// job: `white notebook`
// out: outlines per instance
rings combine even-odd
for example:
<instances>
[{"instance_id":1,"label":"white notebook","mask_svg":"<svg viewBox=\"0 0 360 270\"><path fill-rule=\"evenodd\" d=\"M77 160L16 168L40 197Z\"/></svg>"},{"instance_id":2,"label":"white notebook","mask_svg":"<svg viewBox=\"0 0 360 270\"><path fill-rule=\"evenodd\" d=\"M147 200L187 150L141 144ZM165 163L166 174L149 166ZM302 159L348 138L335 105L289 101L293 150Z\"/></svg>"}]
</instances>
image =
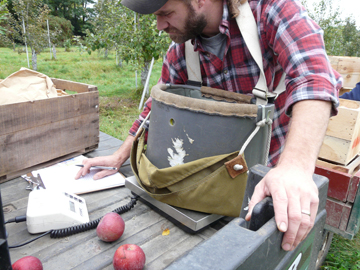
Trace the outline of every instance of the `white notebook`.
<instances>
[{"instance_id":1,"label":"white notebook","mask_svg":"<svg viewBox=\"0 0 360 270\"><path fill-rule=\"evenodd\" d=\"M81 168L75 165L82 164L83 159L87 158L81 155L45 168L31 172L35 177L39 174L44 184L46 189L53 190L58 190L65 191L70 193L79 194L87 193L101 190L115 187L124 186L125 182L125 178L122 174L118 172L112 175L103 178L98 180L93 180L93 175L101 169L92 168L89 174L86 175L75 181L75 176L80 169Z\"/></svg>"}]
</instances>

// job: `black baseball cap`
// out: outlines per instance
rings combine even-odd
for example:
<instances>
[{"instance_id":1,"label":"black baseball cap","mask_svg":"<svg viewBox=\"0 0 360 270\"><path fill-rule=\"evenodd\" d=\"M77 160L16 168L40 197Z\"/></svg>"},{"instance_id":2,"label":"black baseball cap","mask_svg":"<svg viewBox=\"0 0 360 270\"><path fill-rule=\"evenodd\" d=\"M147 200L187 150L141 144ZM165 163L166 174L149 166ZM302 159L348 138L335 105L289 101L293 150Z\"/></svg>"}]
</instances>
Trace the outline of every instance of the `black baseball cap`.
<instances>
[{"instance_id":1,"label":"black baseball cap","mask_svg":"<svg viewBox=\"0 0 360 270\"><path fill-rule=\"evenodd\" d=\"M161 8L168 0L122 0L121 3L122 4L128 8L138 13L143 14L149 14L153 13Z\"/></svg>"}]
</instances>

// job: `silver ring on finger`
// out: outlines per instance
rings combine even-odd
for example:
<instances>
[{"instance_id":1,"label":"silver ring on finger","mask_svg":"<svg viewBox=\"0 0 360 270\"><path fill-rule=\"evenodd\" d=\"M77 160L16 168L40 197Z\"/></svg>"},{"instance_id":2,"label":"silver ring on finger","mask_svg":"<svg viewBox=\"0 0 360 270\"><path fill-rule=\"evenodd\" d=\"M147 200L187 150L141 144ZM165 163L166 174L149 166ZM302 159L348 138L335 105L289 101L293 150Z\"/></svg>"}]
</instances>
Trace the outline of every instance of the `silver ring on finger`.
<instances>
[{"instance_id":1,"label":"silver ring on finger","mask_svg":"<svg viewBox=\"0 0 360 270\"><path fill-rule=\"evenodd\" d=\"M311 216L311 215L310 211L302 210L301 209L301 213L306 215Z\"/></svg>"}]
</instances>

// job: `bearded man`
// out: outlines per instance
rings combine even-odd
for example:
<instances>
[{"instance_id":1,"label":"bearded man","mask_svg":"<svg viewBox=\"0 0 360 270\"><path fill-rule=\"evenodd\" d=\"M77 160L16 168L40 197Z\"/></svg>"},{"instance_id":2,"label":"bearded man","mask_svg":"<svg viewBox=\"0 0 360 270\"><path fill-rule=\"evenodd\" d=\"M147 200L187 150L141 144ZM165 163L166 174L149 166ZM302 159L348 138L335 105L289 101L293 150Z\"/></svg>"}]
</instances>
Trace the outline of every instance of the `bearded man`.
<instances>
[{"instance_id":1,"label":"bearded man","mask_svg":"<svg viewBox=\"0 0 360 270\"><path fill-rule=\"evenodd\" d=\"M280 231L285 232L282 243L282 248L287 251L292 250L307 236L314 224L319 203L317 188L312 179L318 154L326 131L329 117L336 114L338 104L338 91L341 87L341 77L337 72L333 71L326 55L321 28L309 18L306 11L297 0L250 0L249 3L256 22L262 55L263 67L268 88L271 93L280 83L282 75L286 73L285 81L286 91L279 95L275 101L275 109L269 158L269 166L273 167L257 186L249 204L249 212L245 219L250 219L253 206L267 196L272 196L277 226ZM199 52L201 71L202 85L250 95L259 78L260 70L246 45L235 19L239 12L239 0L123 0L122 4L139 13L154 13L157 18L157 28L166 32L174 42L168 50L159 83L188 84L188 79L185 56L185 42L191 40L194 50ZM118 167L129 158L132 143L137 130L151 109L151 97L146 103L143 111L130 130L130 134L120 149L111 156L85 160L84 168L80 170L76 178L89 172L90 166L100 165ZM94 177L98 179L114 172L104 170Z\"/></svg>"}]
</instances>

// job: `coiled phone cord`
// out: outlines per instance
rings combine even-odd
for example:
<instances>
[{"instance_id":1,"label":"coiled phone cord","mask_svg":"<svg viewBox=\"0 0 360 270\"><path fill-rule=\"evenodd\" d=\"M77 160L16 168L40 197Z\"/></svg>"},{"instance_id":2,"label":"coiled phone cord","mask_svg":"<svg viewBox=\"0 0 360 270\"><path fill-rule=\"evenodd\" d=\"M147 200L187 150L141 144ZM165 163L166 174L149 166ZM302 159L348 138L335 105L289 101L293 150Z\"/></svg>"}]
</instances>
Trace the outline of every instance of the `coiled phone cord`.
<instances>
[{"instance_id":1,"label":"coiled phone cord","mask_svg":"<svg viewBox=\"0 0 360 270\"><path fill-rule=\"evenodd\" d=\"M62 229L48 231L38 236L37 237L26 242L18 245L13 246L9 246L9 248L17 248L23 246L32 242L46 235L50 234L51 239L52 238L59 238L68 236L87 231L96 228L102 217L90 222L70 227ZM127 204L123 206L121 206L112 211L113 212L120 214L127 212L132 209L135 205L139 197L139 196L135 195L131 197L131 201ZM25 219L21 221L25 221L27 219Z\"/></svg>"},{"instance_id":2,"label":"coiled phone cord","mask_svg":"<svg viewBox=\"0 0 360 270\"><path fill-rule=\"evenodd\" d=\"M82 232L96 228L102 217L99 218L93 221L91 221L87 223L77 225L62 229L54 230L51 231L50 236L52 238L59 238L68 236ZM137 196L131 197L131 201L127 204L116 209L111 212L114 212L120 214L127 212L132 209L135 205L137 201L139 196L135 195Z\"/></svg>"}]
</instances>

